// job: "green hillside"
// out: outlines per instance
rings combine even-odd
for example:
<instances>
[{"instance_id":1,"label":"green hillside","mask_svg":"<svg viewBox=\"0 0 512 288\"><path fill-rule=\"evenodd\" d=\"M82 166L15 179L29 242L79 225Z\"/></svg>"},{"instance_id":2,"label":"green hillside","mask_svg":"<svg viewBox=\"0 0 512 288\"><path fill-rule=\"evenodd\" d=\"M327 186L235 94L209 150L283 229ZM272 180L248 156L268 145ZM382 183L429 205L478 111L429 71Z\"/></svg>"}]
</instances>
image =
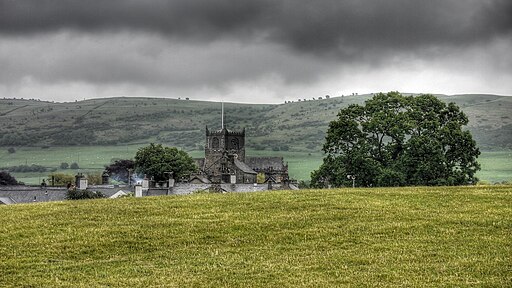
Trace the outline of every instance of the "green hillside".
<instances>
[{"instance_id":1,"label":"green hillside","mask_svg":"<svg viewBox=\"0 0 512 288\"><path fill-rule=\"evenodd\" d=\"M79 163L81 172L99 172L113 159L132 158L139 147L152 142L178 147L187 151L194 157L204 157L205 126L215 129L220 128L221 104L216 102L155 98L109 98L87 100L68 103L56 103L32 100L0 99L0 168L32 164L45 166L48 171L40 173L30 172L13 172L16 178L28 184L37 184L62 162ZM231 130L246 129L248 152L249 156L283 156L289 164L291 177L300 180L308 180L310 172L318 167L322 161L321 149L329 122L333 120L340 109L351 104L361 104L372 95L335 97L275 105L266 104L256 105L225 103L225 124ZM437 95L444 101L457 103L470 118L469 127L483 153L478 160L482 163L482 169L477 176L484 180L492 182L512 181L512 152L512 119L509 115L512 110L512 97L489 95ZM16 153L7 153L9 147L16 147ZM58 170L72 175L78 171Z\"/></svg>"},{"instance_id":2,"label":"green hillside","mask_svg":"<svg viewBox=\"0 0 512 288\"><path fill-rule=\"evenodd\" d=\"M220 103L160 98L110 98L87 100L69 103L57 103L29 100L0 99L0 146L43 146L96 145L123 145L127 144L157 142L190 150L198 150L204 143L204 133L206 124L215 129L220 128ZM359 95L317 100L313 100L274 105L267 104L257 105L226 103L226 126L230 129L247 129L249 147L259 150L319 151L321 147L328 123L334 119L339 109L353 103L360 104L372 95ZM512 110L512 97L488 95L461 95L449 96L439 95L442 100L455 102L464 110L470 119L469 127L480 146L485 149L512 147L512 119L509 115Z\"/></svg>"},{"instance_id":3,"label":"green hillside","mask_svg":"<svg viewBox=\"0 0 512 288\"><path fill-rule=\"evenodd\" d=\"M512 186L314 190L221 194L93 200L0 206L0 286L5 287L341 287L508 287L512 281L512 225Z\"/></svg>"}]
</instances>

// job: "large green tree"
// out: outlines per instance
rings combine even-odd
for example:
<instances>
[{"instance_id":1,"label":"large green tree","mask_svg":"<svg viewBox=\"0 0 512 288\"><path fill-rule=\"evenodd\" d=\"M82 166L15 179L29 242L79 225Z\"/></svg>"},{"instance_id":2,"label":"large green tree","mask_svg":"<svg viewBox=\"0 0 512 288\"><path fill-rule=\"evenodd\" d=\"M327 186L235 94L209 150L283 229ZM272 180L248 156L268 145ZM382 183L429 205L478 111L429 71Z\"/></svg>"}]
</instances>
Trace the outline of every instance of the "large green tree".
<instances>
[{"instance_id":1,"label":"large green tree","mask_svg":"<svg viewBox=\"0 0 512 288\"><path fill-rule=\"evenodd\" d=\"M197 168L193 160L186 152L173 147L165 147L160 144L154 144L152 143L148 146L139 148L135 156L135 171L140 174L145 174L153 177L157 181L162 181L167 179L166 172L173 172L174 178L178 179L185 176L189 175L193 172L195 172Z\"/></svg>"},{"instance_id":2,"label":"large green tree","mask_svg":"<svg viewBox=\"0 0 512 288\"><path fill-rule=\"evenodd\" d=\"M459 185L472 184L478 181L474 174L481 168L476 159L480 153L469 131L462 129L468 122L468 117L453 103L446 104L432 95L404 96L397 92L375 94L372 99L366 101L364 106L354 104L340 110L335 121L330 122L323 150L326 154L323 163L318 170L312 172L312 184L318 188L328 184L336 187L352 185L352 180L346 175L355 175L357 186L393 186L416 185Z\"/></svg>"}]
</instances>

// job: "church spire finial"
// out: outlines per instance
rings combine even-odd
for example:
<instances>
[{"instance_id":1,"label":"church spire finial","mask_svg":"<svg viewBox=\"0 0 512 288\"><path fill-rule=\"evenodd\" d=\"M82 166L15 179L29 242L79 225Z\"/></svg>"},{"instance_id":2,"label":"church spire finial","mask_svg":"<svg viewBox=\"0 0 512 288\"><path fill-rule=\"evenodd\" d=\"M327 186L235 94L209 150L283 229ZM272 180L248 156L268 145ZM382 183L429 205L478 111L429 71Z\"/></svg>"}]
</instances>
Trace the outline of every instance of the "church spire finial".
<instances>
[{"instance_id":1,"label":"church spire finial","mask_svg":"<svg viewBox=\"0 0 512 288\"><path fill-rule=\"evenodd\" d=\"M224 104L222 100L221 105L221 128L224 129Z\"/></svg>"}]
</instances>

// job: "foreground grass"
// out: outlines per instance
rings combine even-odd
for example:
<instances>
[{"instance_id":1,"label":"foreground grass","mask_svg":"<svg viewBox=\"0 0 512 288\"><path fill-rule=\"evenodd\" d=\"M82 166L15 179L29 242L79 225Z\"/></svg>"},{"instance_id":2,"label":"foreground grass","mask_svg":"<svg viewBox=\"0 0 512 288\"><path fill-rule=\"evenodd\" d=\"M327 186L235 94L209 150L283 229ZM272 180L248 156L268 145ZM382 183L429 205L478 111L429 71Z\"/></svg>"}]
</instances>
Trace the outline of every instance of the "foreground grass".
<instances>
[{"instance_id":1,"label":"foreground grass","mask_svg":"<svg viewBox=\"0 0 512 288\"><path fill-rule=\"evenodd\" d=\"M208 286L285 287L308 286L314 287L341 286L393 287L398 286L471 286L504 287L512 284L512 186L490 187L362 189L288 191L242 194L207 194L173 197L156 197L0 206L0 217L3 221L0 231L0 284L12 287L157 287Z\"/></svg>"}]
</instances>

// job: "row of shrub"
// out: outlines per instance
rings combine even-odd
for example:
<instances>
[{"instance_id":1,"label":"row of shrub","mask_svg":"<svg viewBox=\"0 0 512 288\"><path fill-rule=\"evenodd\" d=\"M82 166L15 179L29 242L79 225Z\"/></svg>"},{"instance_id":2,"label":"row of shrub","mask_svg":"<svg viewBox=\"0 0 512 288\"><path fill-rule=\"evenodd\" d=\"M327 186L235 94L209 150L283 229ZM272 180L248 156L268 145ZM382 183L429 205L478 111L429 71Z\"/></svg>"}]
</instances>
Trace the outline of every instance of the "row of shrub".
<instances>
[{"instance_id":1,"label":"row of shrub","mask_svg":"<svg viewBox=\"0 0 512 288\"><path fill-rule=\"evenodd\" d=\"M0 169L11 172L46 172L47 170L47 168L43 166L34 164L30 165L21 165L8 167L0 168Z\"/></svg>"},{"instance_id":2,"label":"row of shrub","mask_svg":"<svg viewBox=\"0 0 512 288\"><path fill-rule=\"evenodd\" d=\"M66 198L69 200L94 199L103 198L105 198L104 194L98 191L85 190L71 189L69 190L68 190Z\"/></svg>"},{"instance_id":3,"label":"row of shrub","mask_svg":"<svg viewBox=\"0 0 512 288\"><path fill-rule=\"evenodd\" d=\"M38 172L40 173L49 171L53 172L57 170L57 168L48 168L44 166L35 164L30 164L32 165L21 165L6 167L0 168L2 170L10 172ZM77 163L73 163L70 165L64 162L60 164L59 168L62 169L79 169L79 165Z\"/></svg>"},{"instance_id":4,"label":"row of shrub","mask_svg":"<svg viewBox=\"0 0 512 288\"><path fill-rule=\"evenodd\" d=\"M69 184L70 183L75 183L75 177L72 175L64 173L52 173L48 175L47 182L50 186L52 184L55 186L65 186ZM101 175L102 174L98 172L96 173L91 173L86 176L89 185L96 185L101 184L102 179Z\"/></svg>"},{"instance_id":5,"label":"row of shrub","mask_svg":"<svg viewBox=\"0 0 512 288\"><path fill-rule=\"evenodd\" d=\"M75 162L70 165L66 162L62 162L60 165L60 169L79 169L79 167L78 163Z\"/></svg>"}]
</instances>

